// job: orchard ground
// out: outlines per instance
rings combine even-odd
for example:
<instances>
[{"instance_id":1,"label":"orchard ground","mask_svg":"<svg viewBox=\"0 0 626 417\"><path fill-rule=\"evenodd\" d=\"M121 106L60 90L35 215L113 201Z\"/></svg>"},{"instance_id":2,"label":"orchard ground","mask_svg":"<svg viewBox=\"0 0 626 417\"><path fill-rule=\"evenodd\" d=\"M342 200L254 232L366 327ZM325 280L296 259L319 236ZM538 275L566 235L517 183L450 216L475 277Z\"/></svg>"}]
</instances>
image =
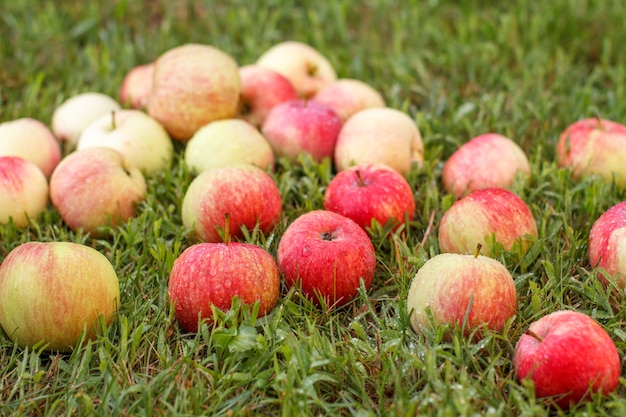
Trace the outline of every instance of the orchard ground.
<instances>
[{"instance_id":1,"label":"orchard ground","mask_svg":"<svg viewBox=\"0 0 626 417\"><path fill-rule=\"evenodd\" d=\"M533 396L532 386L516 382L512 364L514 345L531 322L558 309L572 309L591 315L608 331L622 356L626 351L626 301L616 290L603 288L587 258L587 238L592 223L604 210L625 199L624 191L591 179L577 182L554 162L557 136L574 120L596 116L626 123L626 59L621 42L626 38L626 3L619 1L556 0L549 2L427 1L303 2L291 0L250 2L176 1L139 1L87 2L22 0L0 4L0 122L28 116L49 124L53 110L68 97L86 91L99 91L117 98L123 77L133 66L149 62L168 49L190 41L213 45L232 55L241 66L253 62L270 46L290 38L311 44L328 57L341 77L361 79L382 92L388 106L407 112L417 122L425 142L425 164L407 175L417 201L417 215L403 234L392 235L383 226L371 231L378 262L373 288L339 311L317 308L295 291L282 288L280 303L268 317L257 319L237 306L219 318L216 326L188 335L177 325L167 298L167 281L173 261L190 243L181 221L180 204L192 176L185 170L180 143L172 169L148 178L148 199L140 205L138 216L101 239L69 231L52 207L26 230L0 226L0 258L23 242L67 240L91 245L107 256L119 275L122 294L118 321L103 330L103 336L65 355L15 347L4 333L0 335L0 412L4 415L349 415L534 416L563 414ZM504 252L498 257L513 274L519 298L516 318L500 333L490 333L480 342L469 342L456 333L446 342L442 328L416 335L411 328L404 301L412 278L425 261L438 253L437 224L453 200L441 186L441 164L466 140L488 131L512 137L530 157L532 176L529 184L517 183L514 190L528 203L538 224L539 238L523 258ZM283 197L284 217L272 235L251 232L245 240L263 246L274 255L282 233L296 216L322 207L324 190L334 173L329 161L317 165L304 157L295 165L279 159L274 176ZM615 393L570 410L568 416L626 415L626 380L622 379Z\"/></svg>"}]
</instances>

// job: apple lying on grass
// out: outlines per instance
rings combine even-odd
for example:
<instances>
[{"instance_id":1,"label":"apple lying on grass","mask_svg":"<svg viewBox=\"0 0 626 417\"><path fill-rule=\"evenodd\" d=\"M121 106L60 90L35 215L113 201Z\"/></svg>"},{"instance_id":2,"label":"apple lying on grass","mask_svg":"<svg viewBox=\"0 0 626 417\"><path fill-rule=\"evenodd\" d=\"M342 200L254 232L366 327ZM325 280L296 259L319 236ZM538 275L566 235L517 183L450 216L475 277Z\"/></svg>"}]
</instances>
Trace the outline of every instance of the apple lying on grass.
<instances>
[{"instance_id":1,"label":"apple lying on grass","mask_svg":"<svg viewBox=\"0 0 626 417\"><path fill-rule=\"evenodd\" d=\"M147 106L147 103L152 90L154 67L154 62L133 67L126 75L123 80L120 90L120 101L124 106L128 106L131 108L144 110Z\"/></svg>"},{"instance_id":2,"label":"apple lying on grass","mask_svg":"<svg viewBox=\"0 0 626 417\"><path fill-rule=\"evenodd\" d=\"M297 217L287 228L278 244L277 257L278 267L288 287L298 286L304 295L320 306L322 302L329 308L345 305L357 296L361 281L366 289L371 288L376 266L376 260L374 247L367 233L351 219L328 210L314 210Z\"/></svg>"},{"instance_id":3,"label":"apple lying on grass","mask_svg":"<svg viewBox=\"0 0 626 417\"><path fill-rule=\"evenodd\" d=\"M197 243L187 248L174 262L170 275L168 286L168 296L175 309L175 317L185 331L194 332L198 330L199 319L211 323L213 317L212 306L225 311L230 308L234 297L238 297L245 306L259 302L258 317L263 316L270 312L277 303L280 290L280 276L275 260L266 250L253 244L234 242L230 242L229 229L229 214L226 212L224 229L225 233L224 242L206 243Z\"/></svg>"},{"instance_id":4,"label":"apple lying on grass","mask_svg":"<svg viewBox=\"0 0 626 417\"><path fill-rule=\"evenodd\" d=\"M7 224L11 222L18 228L24 228L32 221L36 220L47 208L49 197L49 188L47 179L38 167L33 163L19 157L5 156L0 158L0 224Z\"/></svg>"},{"instance_id":5,"label":"apple lying on grass","mask_svg":"<svg viewBox=\"0 0 626 417\"><path fill-rule=\"evenodd\" d=\"M0 266L0 323L8 337L22 347L37 347L52 351L70 351L82 340L94 339L101 328L101 318L107 325L114 320L120 304L120 291L118 279L114 268L105 256L89 246L70 242L27 242L11 250Z\"/></svg>"},{"instance_id":6,"label":"apple lying on grass","mask_svg":"<svg viewBox=\"0 0 626 417\"><path fill-rule=\"evenodd\" d=\"M314 100L326 105L335 111L340 117L343 123L354 114L361 110L368 108L380 108L385 107L385 103L384 99L380 93L368 84L358 79L341 78L325 86L313 96Z\"/></svg>"},{"instance_id":7,"label":"apple lying on grass","mask_svg":"<svg viewBox=\"0 0 626 417\"><path fill-rule=\"evenodd\" d=\"M626 287L626 202L622 202L613 206L604 212L593 224L589 233L588 250L589 260L592 268L600 268L604 271L598 273L598 277L606 286L612 279L622 292ZM602 272L606 272L607 276Z\"/></svg>"},{"instance_id":8,"label":"apple lying on grass","mask_svg":"<svg viewBox=\"0 0 626 417\"><path fill-rule=\"evenodd\" d=\"M515 346L514 366L519 382L528 379L533 382L535 395L539 398L550 397L561 409L568 409L575 404L591 399L592 394L608 395L618 387L621 370L621 358L613 340L602 326L586 314L574 311L560 310L544 316L531 324L528 329L520 338Z\"/></svg>"}]
</instances>

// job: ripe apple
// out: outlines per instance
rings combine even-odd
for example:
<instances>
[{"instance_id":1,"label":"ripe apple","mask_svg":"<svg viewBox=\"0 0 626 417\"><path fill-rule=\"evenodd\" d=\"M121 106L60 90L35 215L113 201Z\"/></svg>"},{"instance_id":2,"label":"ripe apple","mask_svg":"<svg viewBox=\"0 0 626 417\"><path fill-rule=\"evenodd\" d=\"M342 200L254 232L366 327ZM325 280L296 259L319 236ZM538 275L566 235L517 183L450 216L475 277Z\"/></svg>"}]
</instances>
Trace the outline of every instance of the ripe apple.
<instances>
[{"instance_id":1,"label":"ripe apple","mask_svg":"<svg viewBox=\"0 0 626 417\"><path fill-rule=\"evenodd\" d=\"M191 171L197 174L209 169L239 163L248 163L264 169L272 169L274 165L274 154L268 142L255 126L241 119L225 119L212 122L199 129L187 143L184 152L184 162Z\"/></svg>"},{"instance_id":2,"label":"ripe apple","mask_svg":"<svg viewBox=\"0 0 626 417\"><path fill-rule=\"evenodd\" d=\"M419 269L410 286L407 298L407 307L413 329L418 333L425 327L430 325L429 312L431 315L435 326L447 325L463 330L465 337L472 335L478 339L484 335L481 330L485 327L493 331L501 331L505 325L516 313L517 297L514 280L505 266L493 258L477 255L444 253L432 257Z\"/></svg>"},{"instance_id":3,"label":"ripe apple","mask_svg":"<svg viewBox=\"0 0 626 417\"><path fill-rule=\"evenodd\" d=\"M50 180L50 197L53 205L69 228L73 230L81 229L94 235L100 234L99 227L107 225L116 226L134 216L137 203L145 199L146 193L146 185L144 177L138 168L128 165L121 154L113 149L101 147L85 149L71 153L62 160L53 173Z\"/></svg>"},{"instance_id":4,"label":"ripe apple","mask_svg":"<svg viewBox=\"0 0 626 417\"><path fill-rule=\"evenodd\" d=\"M594 268L601 268L614 279L617 286L623 290L626 286L626 202L622 202L613 206L607 210L594 222L589 234L588 249L588 254L591 266ZM598 277L605 285L609 283L609 278L602 273L598 273Z\"/></svg>"},{"instance_id":5,"label":"ripe apple","mask_svg":"<svg viewBox=\"0 0 626 417\"><path fill-rule=\"evenodd\" d=\"M526 333L521 336L515 347L514 366L519 381L530 379L534 384L536 398L553 397L556 404L563 409L568 409L573 405L590 398L591 393L609 394L617 388L621 372L621 360L620 355L612 339L602 326L586 314L574 311L560 310L544 316L531 324Z\"/></svg>"},{"instance_id":6,"label":"ripe apple","mask_svg":"<svg viewBox=\"0 0 626 417\"><path fill-rule=\"evenodd\" d=\"M501 245L506 251L510 251L516 247L523 253L527 252L533 242L538 236L538 232L536 222L528 205L516 194L503 188L491 187L477 190L455 202L445 213L440 222L438 238L441 252L472 254L479 243L483 246L487 255L492 257L495 253L494 240Z\"/></svg>"},{"instance_id":7,"label":"ripe apple","mask_svg":"<svg viewBox=\"0 0 626 417\"><path fill-rule=\"evenodd\" d=\"M303 100L298 99L284 102L274 107L268 115L261 129L262 133L270 144L276 157L286 157L290 160L295 160L300 153L307 153L318 162L327 157L332 158L338 135L342 127L341 119L332 109L313 100Z\"/></svg>"},{"instance_id":8,"label":"ripe apple","mask_svg":"<svg viewBox=\"0 0 626 417\"><path fill-rule=\"evenodd\" d=\"M616 122L599 118L587 118L575 122L568 126L558 139L556 150L557 158L559 166L570 168L574 178L578 179L588 175L595 175L609 182L615 181L616 185L622 188L626 188L626 168L623 163L626 158L626 126Z\"/></svg>"},{"instance_id":9,"label":"ripe apple","mask_svg":"<svg viewBox=\"0 0 626 417\"><path fill-rule=\"evenodd\" d=\"M415 202L412 189L406 179L398 172L383 164L362 164L340 172L329 182L324 195L324 209L341 214L351 219L365 229L370 228L374 219L381 225L392 223L396 229L407 219L412 221L415 211Z\"/></svg>"},{"instance_id":10,"label":"ripe apple","mask_svg":"<svg viewBox=\"0 0 626 417\"><path fill-rule=\"evenodd\" d=\"M336 112L341 117L343 124L350 117L357 112L369 108L380 108L385 107L385 102L381 94L367 83L357 79L341 78L325 86L313 96L313 99L328 106Z\"/></svg>"},{"instance_id":11,"label":"ripe apple","mask_svg":"<svg viewBox=\"0 0 626 417\"><path fill-rule=\"evenodd\" d=\"M238 297L244 305L251 305L259 301L258 317L264 316L276 306L280 290L280 276L275 260L266 250L256 245L229 241L228 234L229 226L224 226L226 237L224 243L197 243L187 248L174 262L168 285L168 296L175 309L175 317L186 332L197 332L199 318L211 323L213 316L211 305L225 311L231 308L233 297Z\"/></svg>"},{"instance_id":12,"label":"ripe apple","mask_svg":"<svg viewBox=\"0 0 626 417\"><path fill-rule=\"evenodd\" d=\"M20 245L10 251L0 266L0 324L9 338L23 347L32 347L41 342L45 343L45 349L52 351L69 351L79 343L83 335L86 340L95 338L101 325L100 317L107 325L114 320L120 304L120 291L118 279L114 268L105 256L89 246L70 242L29 242Z\"/></svg>"},{"instance_id":13,"label":"ripe apple","mask_svg":"<svg viewBox=\"0 0 626 417\"><path fill-rule=\"evenodd\" d=\"M251 124L259 128L262 126L267 116L272 108L281 103L290 100L294 100L299 98L298 94L291 82L284 76L278 72L272 69L253 64L242 66L239 70L241 82L241 95L239 109L240 116Z\"/></svg>"},{"instance_id":14,"label":"ripe apple","mask_svg":"<svg viewBox=\"0 0 626 417\"><path fill-rule=\"evenodd\" d=\"M424 159L424 149L421 135L415 122L407 115L399 110L388 108L369 108L357 112L346 121L339 134L336 145L334 156L335 167L339 171L345 170L351 166L370 163L382 163L389 166L404 175L408 174L414 164L420 165Z\"/></svg>"},{"instance_id":15,"label":"ripe apple","mask_svg":"<svg viewBox=\"0 0 626 417\"><path fill-rule=\"evenodd\" d=\"M86 92L71 97L66 100L54 110L52 117L52 131L59 141L63 143L66 150L69 151L74 150L77 142L83 130L89 126L94 121L101 116L121 109L120 105L116 100L105 94L94 92Z\"/></svg>"},{"instance_id":16,"label":"ripe apple","mask_svg":"<svg viewBox=\"0 0 626 417\"><path fill-rule=\"evenodd\" d=\"M184 196L182 204L182 220L185 228L192 230L200 240L212 243L222 242L223 238L220 234L223 229L225 213L230 213L229 230L229 235L236 238L243 237L242 226L251 231L258 226L260 231L267 234L271 232L280 219L282 212L282 204L280 192L272 177L263 170L250 164L239 164L214 168L203 172L192 180Z\"/></svg>"},{"instance_id":17,"label":"ripe apple","mask_svg":"<svg viewBox=\"0 0 626 417\"><path fill-rule=\"evenodd\" d=\"M295 88L301 98L310 98L318 92L321 88L337 79L337 75L334 68L328 59L315 48L305 43L293 41L285 41L274 45L263 53L256 62L257 65L272 69L278 72L287 78Z\"/></svg>"},{"instance_id":18,"label":"ripe apple","mask_svg":"<svg viewBox=\"0 0 626 417\"><path fill-rule=\"evenodd\" d=\"M144 110L147 106L148 100L152 90L154 67L154 63L149 63L147 64L139 65L132 68L126 75L123 80L120 90L120 101L122 104L131 108Z\"/></svg>"},{"instance_id":19,"label":"ripe apple","mask_svg":"<svg viewBox=\"0 0 626 417\"><path fill-rule=\"evenodd\" d=\"M8 224L11 220L17 228L26 227L30 221L38 218L40 214L46 210L49 198L49 189L47 179L38 167L33 163L19 157L3 156L0 160L0 224Z\"/></svg>"},{"instance_id":20,"label":"ripe apple","mask_svg":"<svg viewBox=\"0 0 626 417\"><path fill-rule=\"evenodd\" d=\"M172 138L184 142L190 139L197 130L212 121L236 117L241 89L238 64L230 55L212 46L200 44L184 44L168 50L155 61L152 92L149 97L147 109L149 115L163 125Z\"/></svg>"},{"instance_id":21,"label":"ripe apple","mask_svg":"<svg viewBox=\"0 0 626 417\"><path fill-rule=\"evenodd\" d=\"M455 151L444 164L442 175L443 184L446 191L458 198L480 188L492 187L511 188L517 175L530 176L530 167L528 159L523 150L511 139L497 133L488 133L474 137Z\"/></svg>"},{"instance_id":22,"label":"ripe apple","mask_svg":"<svg viewBox=\"0 0 626 417\"><path fill-rule=\"evenodd\" d=\"M352 220L337 213L325 210L314 210L297 217L287 228L278 244L277 257L278 267L288 287L299 285L304 295L316 303L320 303L322 298L328 307L342 306L351 301L358 293L361 280L366 289L370 288L374 276L376 264L375 250L367 233Z\"/></svg>"},{"instance_id":23,"label":"ripe apple","mask_svg":"<svg viewBox=\"0 0 626 417\"><path fill-rule=\"evenodd\" d=\"M149 176L160 170L169 168L173 159L174 151L172 141L162 125L142 111L135 109L123 109L100 117L84 130L79 139L77 145L78 150L96 147L106 147L114 149L121 153L128 163L140 169L144 175Z\"/></svg>"},{"instance_id":24,"label":"ripe apple","mask_svg":"<svg viewBox=\"0 0 626 417\"><path fill-rule=\"evenodd\" d=\"M58 142L48 127L38 120L26 117L5 122L0 124L0 156L17 156L34 163L44 174L48 179L61 158L61 150Z\"/></svg>"}]
</instances>

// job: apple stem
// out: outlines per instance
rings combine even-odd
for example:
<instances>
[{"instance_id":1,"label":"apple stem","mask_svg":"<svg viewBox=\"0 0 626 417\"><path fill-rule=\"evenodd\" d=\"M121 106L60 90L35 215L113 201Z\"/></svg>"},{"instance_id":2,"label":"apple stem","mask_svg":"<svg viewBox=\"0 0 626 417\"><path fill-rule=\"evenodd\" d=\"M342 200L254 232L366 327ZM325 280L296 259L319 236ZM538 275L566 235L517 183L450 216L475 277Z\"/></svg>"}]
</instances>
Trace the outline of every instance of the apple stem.
<instances>
[{"instance_id":1,"label":"apple stem","mask_svg":"<svg viewBox=\"0 0 626 417\"><path fill-rule=\"evenodd\" d=\"M533 331L529 329L526 332L526 334L534 338L540 342L544 341L542 340L544 339Z\"/></svg>"},{"instance_id":2,"label":"apple stem","mask_svg":"<svg viewBox=\"0 0 626 417\"><path fill-rule=\"evenodd\" d=\"M366 186L365 182L364 182L359 169L355 170L355 171L358 181L359 186L362 187Z\"/></svg>"},{"instance_id":3,"label":"apple stem","mask_svg":"<svg viewBox=\"0 0 626 417\"><path fill-rule=\"evenodd\" d=\"M227 212L224 215L225 224L224 233L224 242L227 246L230 242L230 214L231 213Z\"/></svg>"},{"instance_id":4,"label":"apple stem","mask_svg":"<svg viewBox=\"0 0 626 417\"><path fill-rule=\"evenodd\" d=\"M478 258L478 257L480 253L480 251L483 245L480 243L478 243L477 246L476 250L474 254L474 258Z\"/></svg>"},{"instance_id":5,"label":"apple stem","mask_svg":"<svg viewBox=\"0 0 626 417\"><path fill-rule=\"evenodd\" d=\"M601 118L597 113L595 117L598 125L599 130L604 130L604 129Z\"/></svg>"},{"instance_id":6,"label":"apple stem","mask_svg":"<svg viewBox=\"0 0 626 417\"><path fill-rule=\"evenodd\" d=\"M112 125L112 130L115 130L116 128L115 114L115 110L112 110L111 113L112 119L111 117Z\"/></svg>"}]
</instances>

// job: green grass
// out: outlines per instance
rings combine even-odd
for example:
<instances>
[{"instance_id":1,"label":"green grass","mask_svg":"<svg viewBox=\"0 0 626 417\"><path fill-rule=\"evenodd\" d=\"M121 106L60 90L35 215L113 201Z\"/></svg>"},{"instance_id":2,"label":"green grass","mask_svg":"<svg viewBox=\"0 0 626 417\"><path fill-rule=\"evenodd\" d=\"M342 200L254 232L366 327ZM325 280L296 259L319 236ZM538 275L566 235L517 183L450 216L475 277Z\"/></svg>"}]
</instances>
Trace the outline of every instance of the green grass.
<instances>
[{"instance_id":1,"label":"green grass","mask_svg":"<svg viewBox=\"0 0 626 417\"><path fill-rule=\"evenodd\" d=\"M567 413L551 408L549 400L535 399L531 385L517 383L511 362L515 343L531 321L557 309L573 309L589 314L606 328L622 355L626 352L625 301L616 291L600 286L586 256L590 225L605 209L625 199L625 192L589 178L578 183L556 165L554 149L559 133L574 120L595 115L626 123L626 59L621 42L626 38L626 3L618 0L596 1L574 0L493 2L478 0L323 2L286 0L242 1L132 1L94 2L18 0L0 3L0 122L27 116L49 123L53 111L64 99L83 91L99 91L117 97L122 78L132 66L148 62L169 48L188 42L209 43L231 54L241 65L253 62L267 47L290 38L314 45L332 61L341 77L361 78L382 92L389 106L405 111L417 121L426 145L426 162L407 177L415 191L417 214L404 235L391 235L381 227L371 233L379 262L373 288L343 310L318 309L296 291L282 288L279 304L269 316L260 319L238 305L218 318L216 326L188 335L178 327L167 299L167 279L174 260L190 243L181 221L180 203L191 178L182 165L181 145L172 169L148 178L148 199L139 206L139 215L102 240L68 230L52 207L26 230L0 226L0 259L22 242L68 240L91 245L109 257L120 278L122 301L118 321L103 329L103 335L66 355L16 347L3 332L0 336L0 410L3 415L254 415L455 416L626 415L626 379L609 397L597 397ZM411 330L404 302L412 276L427 259L438 253L436 226L451 201L441 187L441 163L462 143L489 130L510 136L527 152L532 166L532 183L517 185L515 190L529 203L541 234L529 254L520 259L505 252L500 258L514 276L519 297L517 316L502 333L490 333L480 342L469 342L455 332L449 342L440 328L417 335ZM248 241L264 246L273 254L288 223L303 212L322 207L323 190L333 174L330 163L316 164L305 158L295 165L279 160L275 174L284 202L284 218L272 235L250 234Z\"/></svg>"}]
</instances>

